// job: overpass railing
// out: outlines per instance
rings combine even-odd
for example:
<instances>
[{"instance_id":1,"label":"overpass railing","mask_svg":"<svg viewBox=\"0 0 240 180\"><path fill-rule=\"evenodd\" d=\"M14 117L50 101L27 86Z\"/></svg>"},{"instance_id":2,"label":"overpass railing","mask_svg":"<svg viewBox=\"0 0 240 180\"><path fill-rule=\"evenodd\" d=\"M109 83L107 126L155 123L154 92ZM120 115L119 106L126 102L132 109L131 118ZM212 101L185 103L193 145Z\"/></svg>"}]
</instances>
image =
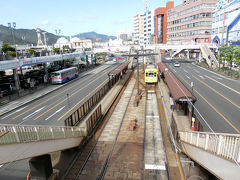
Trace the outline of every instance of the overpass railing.
<instances>
[{"instance_id":1,"label":"overpass railing","mask_svg":"<svg viewBox=\"0 0 240 180\"><path fill-rule=\"evenodd\" d=\"M50 140L65 138L78 137L82 137L86 136L84 132L84 129L80 127L64 127L56 126L58 127L40 126L29 126L9 125L0 125L0 145L6 144L21 143L31 142L35 141Z\"/></svg>"},{"instance_id":2,"label":"overpass railing","mask_svg":"<svg viewBox=\"0 0 240 180\"><path fill-rule=\"evenodd\" d=\"M180 140L184 142L205 150L214 154L235 162L239 164L240 164L240 135L238 134L229 134L219 133L199 132L179 132L180 138Z\"/></svg>"}]
</instances>

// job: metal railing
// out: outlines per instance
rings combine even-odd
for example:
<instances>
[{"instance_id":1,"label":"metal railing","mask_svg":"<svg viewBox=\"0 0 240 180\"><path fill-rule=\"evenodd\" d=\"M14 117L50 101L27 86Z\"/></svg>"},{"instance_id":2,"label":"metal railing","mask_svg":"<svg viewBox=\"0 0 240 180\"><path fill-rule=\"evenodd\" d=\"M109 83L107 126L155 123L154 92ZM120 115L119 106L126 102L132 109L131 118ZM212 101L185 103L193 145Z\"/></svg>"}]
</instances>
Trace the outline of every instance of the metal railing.
<instances>
[{"instance_id":1,"label":"metal railing","mask_svg":"<svg viewBox=\"0 0 240 180\"><path fill-rule=\"evenodd\" d=\"M5 125L1 125L0 128L0 145L5 144L23 143L37 141L48 140L52 140L65 138L78 137L85 137L84 128L76 127L64 127L56 126L58 127L40 126L25 126Z\"/></svg>"},{"instance_id":2,"label":"metal railing","mask_svg":"<svg viewBox=\"0 0 240 180\"><path fill-rule=\"evenodd\" d=\"M188 143L195 146L212 153L214 154L235 162L239 164L240 162L240 135L238 134L230 134L218 133L198 132L179 132L181 142L182 141Z\"/></svg>"}]
</instances>

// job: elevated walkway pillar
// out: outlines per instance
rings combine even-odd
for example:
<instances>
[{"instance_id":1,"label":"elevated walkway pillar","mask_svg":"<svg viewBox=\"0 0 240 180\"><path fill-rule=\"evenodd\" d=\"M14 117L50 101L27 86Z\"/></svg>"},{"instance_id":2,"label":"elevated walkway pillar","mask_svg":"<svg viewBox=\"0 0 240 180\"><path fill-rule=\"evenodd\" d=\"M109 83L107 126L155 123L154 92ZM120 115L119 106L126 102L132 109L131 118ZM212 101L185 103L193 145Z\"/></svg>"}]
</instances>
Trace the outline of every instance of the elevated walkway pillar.
<instances>
[{"instance_id":1,"label":"elevated walkway pillar","mask_svg":"<svg viewBox=\"0 0 240 180\"><path fill-rule=\"evenodd\" d=\"M20 89L20 84L19 77L17 73L17 70L15 69L13 69L14 78L15 82L16 90L19 91Z\"/></svg>"},{"instance_id":2,"label":"elevated walkway pillar","mask_svg":"<svg viewBox=\"0 0 240 180\"><path fill-rule=\"evenodd\" d=\"M45 154L47 155L44 155L32 158L29 160L29 164L31 173L31 179L35 179L46 180L52 175L53 171L52 167L51 158L49 154Z\"/></svg>"}]
</instances>

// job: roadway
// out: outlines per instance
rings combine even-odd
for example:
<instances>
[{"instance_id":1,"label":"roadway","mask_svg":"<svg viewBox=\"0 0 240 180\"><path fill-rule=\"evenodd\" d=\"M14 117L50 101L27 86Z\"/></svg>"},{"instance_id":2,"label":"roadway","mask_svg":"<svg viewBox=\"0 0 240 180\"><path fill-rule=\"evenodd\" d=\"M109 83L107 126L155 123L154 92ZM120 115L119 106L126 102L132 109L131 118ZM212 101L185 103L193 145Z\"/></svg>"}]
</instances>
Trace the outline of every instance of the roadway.
<instances>
[{"instance_id":1,"label":"roadway","mask_svg":"<svg viewBox=\"0 0 240 180\"><path fill-rule=\"evenodd\" d=\"M231 79L228 78L190 63L181 63L181 67L174 67L172 63L166 63L171 70L187 88L191 91L191 82L193 82L193 93L196 97L197 101L195 104L196 108L194 112L198 118L202 123L204 131L211 131L211 127L214 132L225 133L240 133L240 117L239 119L240 111L240 81ZM196 111L199 110L200 114Z\"/></svg>"},{"instance_id":2,"label":"roadway","mask_svg":"<svg viewBox=\"0 0 240 180\"><path fill-rule=\"evenodd\" d=\"M34 125L62 126L64 126L64 120L73 112L92 96L99 89L108 81L108 73L114 69L119 63L109 62L89 71L84 77L73 80L64 85L59 89L48 94L42 97L1 116L0 117L0 123L3 124Z\"/></svg>"},{"instance_id":3,"label":"roadway","mask_svg":"<svg viewBox=\"0 0 240 180\"><path fill-rule=\"evenodd\" d=\"M84 77L73 80L63 85L59 85L62 87L38 99L16 109L1 116L0 117L0 124L38 125L60 126L64 126L64 119L68 116L73 112L87 100L92 95L96 93L97 89L100 89L102 85L108 81L108 73L118 66L120 63L110 62L106 63L88 71ZM29 172L28 159L20 161L7 164L0 165L0 179L26 179L27 173Z\"/></svg>"}]
</instances>

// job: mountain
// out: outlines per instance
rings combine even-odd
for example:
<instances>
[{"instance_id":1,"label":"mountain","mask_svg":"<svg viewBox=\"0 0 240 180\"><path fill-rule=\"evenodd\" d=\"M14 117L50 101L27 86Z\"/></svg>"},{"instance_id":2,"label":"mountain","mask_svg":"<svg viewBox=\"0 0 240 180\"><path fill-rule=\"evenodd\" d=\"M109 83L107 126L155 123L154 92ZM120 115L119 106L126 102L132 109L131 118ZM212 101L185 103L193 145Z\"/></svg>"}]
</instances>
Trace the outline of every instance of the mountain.
<instances>
[{"instance_id":1,"label":"mountain","mask_svg":"<svg viewBox=\"0 0 240 180\"><path fill-rule=\"evenodd\" d=\"M5 42L3 43L14 44L13 36L14 35L15 40L16 44L21 45L27 44L31 44L36 45L37 43L37 36L36 29L13 29L13 35L12 34L12 29L11 31L8 27L1 25L0 26L0 41L1 41ZM51 45L57 42L58 36L55 35L47 32L46 34L47 44L50 45ZM44 40L43 35L41 35L43 43L44 43ZM25 41L24 39L25 36ZM43 32L42 30L41 32Z\"/></svg>"},{"instance_id":2,"label":"mountain","mask_svg":"<svg viewBox=\"0 0 240 180\"><path fill-rule=\"evenodd\" d=\"M114 36L110 36L102 34L99 34L95 32L87 32L83 33L80 33L74 36L75 37L77 37L81 39L91 39L94 43L98 37L99 41L104 42L108 41L109 39L113 39L113 40L117 38Z\"/></svg>"}]
</instances>

